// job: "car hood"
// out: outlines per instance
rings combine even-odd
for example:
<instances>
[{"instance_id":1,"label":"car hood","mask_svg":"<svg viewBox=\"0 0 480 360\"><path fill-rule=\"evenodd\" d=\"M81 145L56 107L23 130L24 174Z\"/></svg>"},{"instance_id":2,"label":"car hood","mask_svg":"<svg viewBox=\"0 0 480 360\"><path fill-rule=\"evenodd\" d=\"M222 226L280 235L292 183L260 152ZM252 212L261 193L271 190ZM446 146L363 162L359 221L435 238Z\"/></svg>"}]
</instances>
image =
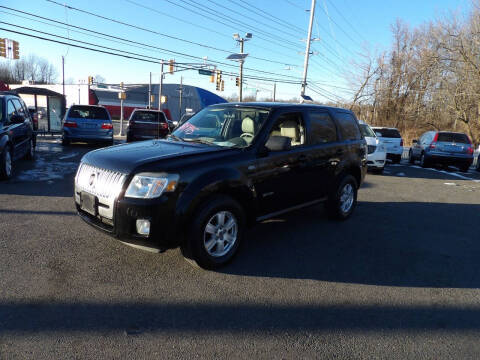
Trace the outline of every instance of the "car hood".
<instances>
[{"instance_id":1,"label":"car hood","mask_svg":"<svg viewBox=\"0 0 480 360\"><path fill-rule=\"evenodd\" d=\"M202 154L226 151L231 149L226 148L195 143L188 143L179 141L157 140L151 140L113 146L106 148L95 150L88 153L82 158L82 161L96 167L102 168L127 174L132 172L137 168L145 164L156 162L160 160L173 158L177 157L192 156L196 154Z\"/></svg>"}]
</instances>

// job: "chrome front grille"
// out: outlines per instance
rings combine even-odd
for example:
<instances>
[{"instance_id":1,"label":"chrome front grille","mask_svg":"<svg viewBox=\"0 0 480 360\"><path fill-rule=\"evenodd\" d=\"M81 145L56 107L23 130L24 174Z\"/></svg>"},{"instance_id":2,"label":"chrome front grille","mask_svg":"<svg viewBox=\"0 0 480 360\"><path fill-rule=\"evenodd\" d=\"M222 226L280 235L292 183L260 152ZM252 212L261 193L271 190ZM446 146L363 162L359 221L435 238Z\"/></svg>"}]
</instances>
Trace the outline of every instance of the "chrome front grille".
<instances>
[{"instance_id":1,"label":"chrome front grille","mask_svg":"<svg viewBox=\"0 0 480 360\"><path fill-rule=\"evenodd\" d=\"M91 166L82 162L77 171L75 182L76 191L85 191L98 197L107 200L116 198L120 192L127 176L122 173L103 169Z\"/></svg>"}]
</instances>

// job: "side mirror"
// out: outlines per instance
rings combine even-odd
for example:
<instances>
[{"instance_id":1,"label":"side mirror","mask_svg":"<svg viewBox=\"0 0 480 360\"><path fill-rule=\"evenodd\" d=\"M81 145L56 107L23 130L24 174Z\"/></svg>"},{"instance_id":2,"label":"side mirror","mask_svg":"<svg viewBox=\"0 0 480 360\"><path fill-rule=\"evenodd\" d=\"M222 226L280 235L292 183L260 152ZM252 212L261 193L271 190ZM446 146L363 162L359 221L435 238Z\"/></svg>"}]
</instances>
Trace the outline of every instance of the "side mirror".
<instances>
[{"instance_id":1,"label":"side mirror","mask_svg":"<svg viewBox=\"0 0 480 360\"><path fill-rule=\"evenodd\" d=\"M12 115L10 119L10 122L14 124L20 124L24 122L25 120L25 118L21 115L19 115L15 114L17 115Z\"/></svg>"},{"instance_id":2,"label":"side mirror","mask_svg":"<svg viewBox=\"0 0 480 360\"><path fill-rule=\"evenodd\" d=\"M415 139L413 140L412 141L413 145L414 144L418 143L418 141L419 140Z\"/></svg>"},{"instance_id":3,"label":"side mirror","mask_svg":"<svg viewBox=\"0 0 480 360\"><path fill-rule=\"evenodd\" d=\"M268 140L265 145L266 148L271 151L282 151L289 150L291 147L291 138L283 136L270 136Z\"/></svg>"}]
</instances>

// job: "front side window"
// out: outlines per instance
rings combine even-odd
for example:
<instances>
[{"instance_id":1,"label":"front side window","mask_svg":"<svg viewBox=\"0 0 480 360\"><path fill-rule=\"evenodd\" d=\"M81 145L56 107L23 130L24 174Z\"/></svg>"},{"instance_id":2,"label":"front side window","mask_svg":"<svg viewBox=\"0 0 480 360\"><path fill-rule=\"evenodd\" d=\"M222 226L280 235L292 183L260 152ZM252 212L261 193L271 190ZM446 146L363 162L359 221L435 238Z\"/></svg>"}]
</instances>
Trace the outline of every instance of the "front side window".
<instances>
[{"instance_id":1,"label":"front side window","mask_svg":"<svg viewBox=\"0 0 480 360\"><path fill-rule=\"evenodd\" d=\"M237 107L228 106L220 107L205 108L176 129L173 133L173 137L185 141L199 142L219 146L243 148L249 146L258 134L265 121L268 117L270 110L263 108Z\"/></svg>"},{"instance_id":2,"label":"front side window","mask_svg":"<svg viewBox=\"0 0 480 360\"><path fill-rule=\"evenodd\" d=\"M362 136L359 130L356 119L349 113L339 112L336 115L336 117L340 126L341 132L344 140L356 140L361 139Z\"/></svg>"},{"instance_id":3,"label":"front side window","mask_svg":"<svg viewBox=\"0 0 480 360\"><path fill-rule=\"evenodd\" d=\"M279 116L269 136L281 136L291 138L291 147L299 146L305 144L305 130L303 122L301 113L286 113Z\"/></svg>"},{"instance_id":4,"label":"front side window","mask_svg":"<svg viewBox=\"0 0 480 360\"><path fill-rule=\"evenodd\" d=\"M24 118L28 118L28 114L26 113L24 108L18 99L13 99L12 101L16 109L18 115L20 115L24 117Z\"/></svg>"},{"instance_id":5,"label":"front side window","mask_svg":"<svg viewBox=\"0 0 480 360\"><path fill-rule=\"evenodd\" d=\"M7 117L8 121L10 121L12 116L16 114L16 110L11 100L10 99L7 103Z\"/></svg>"}]
</instances>

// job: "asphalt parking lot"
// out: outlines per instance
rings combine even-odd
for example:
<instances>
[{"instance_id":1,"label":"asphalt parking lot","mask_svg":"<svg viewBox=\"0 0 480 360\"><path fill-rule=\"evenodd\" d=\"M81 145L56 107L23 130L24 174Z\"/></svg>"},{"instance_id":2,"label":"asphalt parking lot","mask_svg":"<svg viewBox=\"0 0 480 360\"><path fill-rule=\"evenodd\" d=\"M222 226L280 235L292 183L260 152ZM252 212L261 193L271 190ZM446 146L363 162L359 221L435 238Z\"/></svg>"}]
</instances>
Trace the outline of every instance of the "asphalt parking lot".
<instances>
[{"instance_id":1,"label":"asphalt parking lot","mask_svg":"<svg viewBox=\"0 0 480 360\"><path fill-rule=\"evenodd\" d=\"M368 175L359 195L359 203L353 218L341 223L329 221L320 205L263 222L251 229L236 260L221 271L210 272L194 268L184 261L178 249L156 254L130 248L89 227L76 215L72 195L73 178L81 156L95 147L83 145L61 146L58 139L48 137L39 141L35 162L19 162L12 181L0 183L0 359L21 358L226 358L477 358L480 351L480 244L478 240L480 204L480 172L459 173L452 169L425 169L405 163L387 166L384 175Z\"/></svg>"}]
</instances>

